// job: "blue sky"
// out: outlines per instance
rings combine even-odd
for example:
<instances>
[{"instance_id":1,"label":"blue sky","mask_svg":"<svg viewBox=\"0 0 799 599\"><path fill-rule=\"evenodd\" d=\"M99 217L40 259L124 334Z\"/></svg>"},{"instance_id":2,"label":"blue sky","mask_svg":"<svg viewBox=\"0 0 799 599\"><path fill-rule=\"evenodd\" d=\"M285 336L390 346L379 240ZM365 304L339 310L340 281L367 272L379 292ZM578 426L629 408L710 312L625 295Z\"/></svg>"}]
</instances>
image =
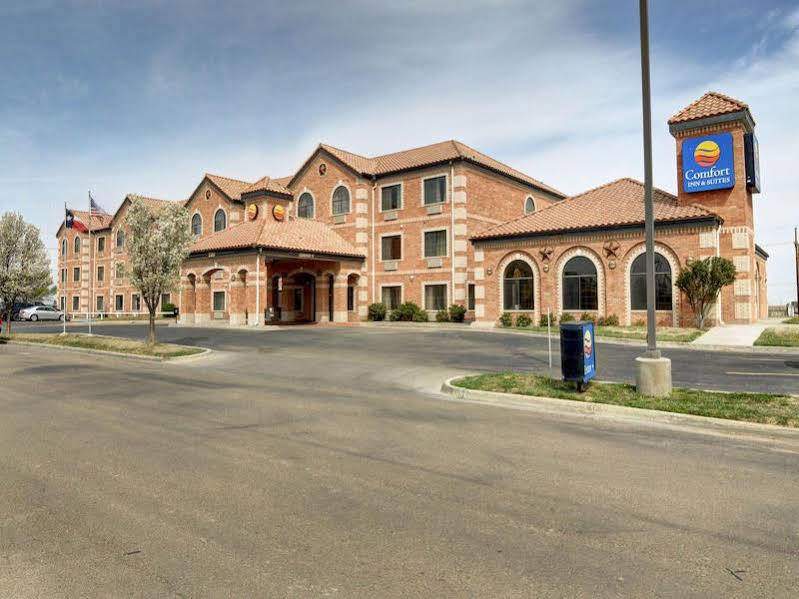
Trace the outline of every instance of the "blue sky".
<instances>
[{"instance_id":1,"label":"blue sky","mask_svg":"<svg viewBox=\"0 0 799 599\"><path fill-rule=\"evenodd\" d=\"M640 92L637 2L493 0L379 2L367 0L328 2L139 2L30 0L0 5L0 162L0 211L17 210L41 228L47 245L52 248L64 201L82 208L88 189L111 212L129 191L170 199L186 198L206 171L249 180L291 174L321 140L368 156L455 137L571 194L621 176L642 178ZM653 125L656 186L676 191L674 144L665 124L669 115L711 88L748 102L757 122L764 190L755 200L758 241L769 251L769 302L793 298L792 228L799 224L799 199L793 179L799 148L797 105L799 88L799 7L796 2L704 1L651 2Z\"/></svg>"}]
</instances>

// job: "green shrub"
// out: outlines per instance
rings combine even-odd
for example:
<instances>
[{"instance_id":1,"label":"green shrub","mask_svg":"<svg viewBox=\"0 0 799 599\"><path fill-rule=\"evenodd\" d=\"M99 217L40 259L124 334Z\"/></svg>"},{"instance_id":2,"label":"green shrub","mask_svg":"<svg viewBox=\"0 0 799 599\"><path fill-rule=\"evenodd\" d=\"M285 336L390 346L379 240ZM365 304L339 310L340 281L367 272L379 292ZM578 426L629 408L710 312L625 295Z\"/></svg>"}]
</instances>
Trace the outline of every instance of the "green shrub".
<instances>
[{"instance_id":1,"label":"green shrub","mask_svg":"<svg viewBox=\"0 0 799 599\"><path fill-rule=\"evenodd\" d=\"M399 309L398 308L393 310L389 313L389 320L392 321L400 321L402 315Z\"/></svg>"},{"instance_id":2,"label":"green shrub","mask_svg":"<svg viewBox=\"0 0 799 599\"><path fill-rule=\"evenodd\" d=\"M413 314L412 320L415 322L428 322L429 319L427 311L419 309L417 308L417 312Z\"/></svg>"},{"instance_id":3,"label":"green shrub","mask_svg":"<svg viewBox=\"0 0 799 599\"><path fill-rule=\"evenodd\" d=\"M391 320L404 321L410 322L411 321L423 322L427 320L426 314L424 320L417 319L416 317L419 313L424 311L419 308L419 306L412 302L407 302L402 304L395 310L391 314ZM397 313L395 318L395 313Z\"/></svg>"},{"instance_id":4,"label":"green shrub","mask_svg":"<svg viewBox=\"0 0 799 599\"><path fill-rule=\"evenodd\" d=\"M449 314L447 310L439 310L436 314L436 321L439 322L449 322Z\"/></svg>"},{"instance_id":5,"label":"green shrub","mask_svg":"<svg viewBox=\"0 0 799 599\"><path fill-rule=\"evenodd\" d=\"M633 326L638 327L646 327L646 321L643 319L637 319L633 324Z\"/></svg>"},{"instance_id":6,"label":"green shrub","mask_svg":"<svg viewBox=\"0 0 799 599\"><path fill-rule=\"evenodd\" d=\"M619 326L619 319L617 315L612 314L600 319L597 324L600 326L611 326L615 327Z\"/></svg>"},{"instance_id":7,"label":"green shrub","mask_svg":"<svg viewBox=\"0 0 799 599\"><path fill-rule=\"evenodd\" d=\"M588 321L596 323L596 315L588 312L583 312L580 317L580 321L590 322Z\"/></svg>"},{"instance_id":8,"label":"green shrub","mask_svg":"<svg viewBox=\"0 0 799 599\"><path fill-rule=\"evenodd\" d=\"M454 322L463 322L465 318L466 312L466 308L462 305L454 304L449 307L449 318Z\"/></svg>"},{"instance_id":9,"label":"green shrub","mask_svg":"<svg viewBox=\"0 0 799 599\"><path fill-rule=\"evenodd\" d=\"M499 321L502 327L511 327L513 323L511 314L507 312L505 312L500 316Z\"/></svg>"},{"instance_id":10,"label":"green shrub","mask_svg":"<svg viewBox=\"0 0 799 599\"><path fill-rule=\"evenodd\" d=\"M516 320L516 327L529 327L532 323L532 319L526 314L520 314Z\"/></svg>"},{"instance_id":11,"label":"green shrub","mask_svg":"<svg viewBox=\"0 0 799 599\"><path fill-rule=\"evenodd\" d=\"M569 313L563 313L560 317L560 321L561 323L566 322L571 322L575 321L575 319L573 315Z\"/></svg>"},{"instance_id":12,"label":"green shrub","mask_svg":"<svg viewBox=\"0 0 799 599\"><path fill-rule=\"evenodd\" d=\"M385 320L387 311L386 305L383 303L373 303L368 306L368 319L372 321L381 321Z\"/></svg>"}]
</instances>

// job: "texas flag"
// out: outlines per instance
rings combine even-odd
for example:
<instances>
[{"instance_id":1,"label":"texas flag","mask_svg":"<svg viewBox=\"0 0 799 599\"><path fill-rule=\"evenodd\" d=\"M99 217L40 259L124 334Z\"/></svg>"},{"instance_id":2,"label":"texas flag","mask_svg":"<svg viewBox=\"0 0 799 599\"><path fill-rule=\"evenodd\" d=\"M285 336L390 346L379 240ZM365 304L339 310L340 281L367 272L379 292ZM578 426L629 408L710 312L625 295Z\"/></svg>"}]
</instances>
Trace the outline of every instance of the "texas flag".
<instances>
[{"instance_id":1,"label":"texas flag","mask_svg":"<svg viewBox=\"0 0 799 599\"><path fill-rule=\"evenodd\" d=\"M88 228L80 221L75 219L74 213L69 209L65 207L65 228L72 228L82 233L88 233Z\"/></svg>"}]
</instances>

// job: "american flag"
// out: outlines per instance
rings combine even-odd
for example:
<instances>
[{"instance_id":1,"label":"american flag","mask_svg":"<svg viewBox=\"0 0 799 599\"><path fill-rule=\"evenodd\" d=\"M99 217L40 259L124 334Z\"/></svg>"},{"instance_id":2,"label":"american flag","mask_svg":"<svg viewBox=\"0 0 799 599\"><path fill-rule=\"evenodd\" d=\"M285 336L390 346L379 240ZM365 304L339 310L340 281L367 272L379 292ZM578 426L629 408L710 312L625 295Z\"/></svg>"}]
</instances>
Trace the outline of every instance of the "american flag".
<instances>
[{"instance_id":1,"label":"american flag","mask_svg":"<svg viewBox=\"0 0 799 599\"><path fill-rule=\"evenodd\" d=\"M89 192L90 206L90 216L105 216L109 214L102 208L98 205L92 197Z\"/></svg>"}]
</instances>

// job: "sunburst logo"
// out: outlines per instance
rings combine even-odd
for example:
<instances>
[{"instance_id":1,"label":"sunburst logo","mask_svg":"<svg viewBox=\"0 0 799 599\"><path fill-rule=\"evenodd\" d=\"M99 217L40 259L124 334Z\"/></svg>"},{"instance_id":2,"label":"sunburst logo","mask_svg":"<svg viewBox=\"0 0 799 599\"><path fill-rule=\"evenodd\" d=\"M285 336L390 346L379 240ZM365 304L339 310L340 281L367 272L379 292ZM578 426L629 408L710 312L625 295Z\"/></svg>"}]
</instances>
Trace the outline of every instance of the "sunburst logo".
<instances>
[{"instance_id":1,"label":"sunburst logo","mask_svg":"<svg viewBox=\"0 0 799 599\"><path fill-rule=\"evenodd\" d=\"M710 140L706 140L698 144L694 152L694 158L696 163L700 166L706 168L712 167L718 162L721 153L719 145L715 142Z\"/></svg>"}]
</instances>

